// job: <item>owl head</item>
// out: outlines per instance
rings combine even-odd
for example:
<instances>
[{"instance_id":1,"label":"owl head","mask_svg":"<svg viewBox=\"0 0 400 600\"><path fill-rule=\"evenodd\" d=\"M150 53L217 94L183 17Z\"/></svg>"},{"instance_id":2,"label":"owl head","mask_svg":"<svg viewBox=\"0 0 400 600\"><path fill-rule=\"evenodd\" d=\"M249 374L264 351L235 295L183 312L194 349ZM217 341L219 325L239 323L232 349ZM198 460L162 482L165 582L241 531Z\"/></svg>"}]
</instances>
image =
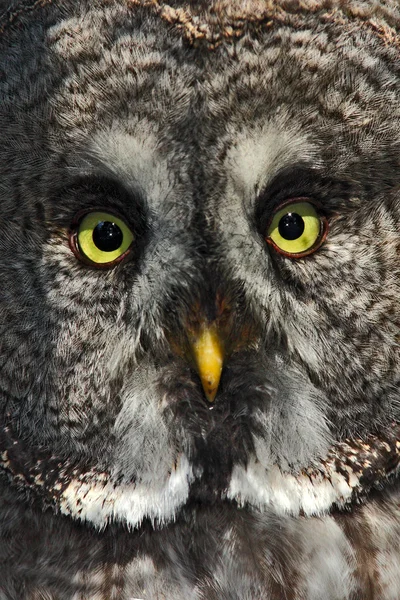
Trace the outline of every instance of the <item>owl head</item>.
<instances>
[{"instance_id":1,"label":"owl head","mask_svg":"<svg viewBox=\"0 0 400 600\"><path fill-rule=\"evenodd\" d=\"M399 12L395 2L269 2L148 2L144 0L66 0L62 3L14 2L0 17L0 201L0 362L1 468L11 485L43 505L101 528L113 520L137 528L145 518L159 525L172 521L185 507L198 503L224 502L261 510L268 506L293 514L318 514L349 502L394 463L399 417L400 199Z\"/></svg>"}]
</instances>

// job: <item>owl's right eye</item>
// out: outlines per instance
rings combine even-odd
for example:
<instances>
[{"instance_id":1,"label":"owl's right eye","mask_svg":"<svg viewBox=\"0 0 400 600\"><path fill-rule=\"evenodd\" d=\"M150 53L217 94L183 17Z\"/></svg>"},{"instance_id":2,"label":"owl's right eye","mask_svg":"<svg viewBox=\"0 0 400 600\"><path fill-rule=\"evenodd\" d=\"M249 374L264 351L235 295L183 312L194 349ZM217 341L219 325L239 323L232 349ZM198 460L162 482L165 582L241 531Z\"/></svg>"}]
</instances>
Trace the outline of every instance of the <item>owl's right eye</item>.
<instances>
[{"instance_id":1,"label":"owl's right eye","mask_svg":"<svg viewBox=\"0 0 400 600\"><path fill-rule=\"evenodd\" d=\"M326 218L318 212L317 206L312 202L307 199L300 198L296 200L284 202L273 214L268 227L265 238L268 244L272 245L275 250L286 257L293 258L301 258L313 253L319 248L325 239L328 231L328 224Z\"/></svg>"},{"instance_id":2,"label":"owl's right eye","mask_svg":"<svg viewBox=\"0 0 400 600\"><path fill-rule=\"evenodd\" d=\"M69 239L71 248L77 258L91 265L101 267L110 267L125 258L130 251L134 240L134 236L131 230L121 218L108 212L99 211L87 212L75 219L75 223L71 230Z\"/></svg>"}]
</instances>

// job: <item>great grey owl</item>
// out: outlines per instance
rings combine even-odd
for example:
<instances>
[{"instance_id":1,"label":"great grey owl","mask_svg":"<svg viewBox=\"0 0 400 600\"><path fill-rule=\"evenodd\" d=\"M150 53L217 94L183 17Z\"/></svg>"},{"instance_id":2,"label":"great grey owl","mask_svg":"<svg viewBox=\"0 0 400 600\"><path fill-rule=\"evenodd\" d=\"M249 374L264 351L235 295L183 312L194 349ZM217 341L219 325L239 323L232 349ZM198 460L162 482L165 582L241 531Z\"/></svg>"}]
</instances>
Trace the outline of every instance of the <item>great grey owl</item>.
<instances>
[{"instance_id":1,"label":"great grey owl","mask_svg":"<svg viewBox=\"0 0 400 600\"><path fill-rule=\"evenodd\" d=\"M400 10L397 1L325 0L102 0L0 0L0 600L400 600L400 486L397 479L400 457Z\"/></svg>"}]
</instances>

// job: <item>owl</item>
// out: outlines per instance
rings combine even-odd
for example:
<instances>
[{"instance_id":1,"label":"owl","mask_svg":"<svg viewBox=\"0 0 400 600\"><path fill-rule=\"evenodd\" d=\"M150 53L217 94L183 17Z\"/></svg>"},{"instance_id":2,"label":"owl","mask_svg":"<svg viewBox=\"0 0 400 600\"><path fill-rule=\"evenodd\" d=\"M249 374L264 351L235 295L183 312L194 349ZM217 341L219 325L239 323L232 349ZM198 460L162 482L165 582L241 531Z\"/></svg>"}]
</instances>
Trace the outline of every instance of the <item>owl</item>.
<instances>
[{"instance_id":1,"label":"owl","mask_svg":"<svg viewBox=\"0 0 400 600\"><path fill-rule=\"evenodd\" d=\"M396 0L93 0L0 0L0 600L398 600L400 596L400 173L400 6Z\"/></svg>"}]
</instances>

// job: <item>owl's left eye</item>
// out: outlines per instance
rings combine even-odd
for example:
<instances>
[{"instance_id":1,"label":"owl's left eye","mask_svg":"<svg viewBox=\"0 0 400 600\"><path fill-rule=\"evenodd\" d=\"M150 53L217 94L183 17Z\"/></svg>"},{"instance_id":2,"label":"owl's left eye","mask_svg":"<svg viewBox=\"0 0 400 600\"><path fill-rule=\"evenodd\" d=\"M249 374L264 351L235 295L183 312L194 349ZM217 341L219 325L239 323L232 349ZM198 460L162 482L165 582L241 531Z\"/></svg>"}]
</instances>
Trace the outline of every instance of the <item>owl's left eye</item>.
<instances>
[{"instance_id":1,"label":"owl's left eye","mask_svg":"<svg viewBox=\"0 0 400 600\"><path fill-rule=\"evenodd\" d=\"M314 252L319 248L326 237L328 227L326 218L322 215L318 213L317 208L314 204L308 201L302 201L300 200L292 202L287 202L276 211L271 220L265 237L266 241L270 244L280 253L293 258L300 258Z\"/></svg>"},{"instance_id":2,"label":"owl's left eye","mask_svg":"<svg viewBox=\"0 0 400 600\"><path fill-rule=\"evenodd\" d=\"M99 211L94 211L85 214L78 220L70 235L70 242L72 250L77 257L85 262L103 267L111 266L123 259L129 252L134 240L133 233L123 220L119 217L110 213Z\"/></svg>"}]
</instances>

